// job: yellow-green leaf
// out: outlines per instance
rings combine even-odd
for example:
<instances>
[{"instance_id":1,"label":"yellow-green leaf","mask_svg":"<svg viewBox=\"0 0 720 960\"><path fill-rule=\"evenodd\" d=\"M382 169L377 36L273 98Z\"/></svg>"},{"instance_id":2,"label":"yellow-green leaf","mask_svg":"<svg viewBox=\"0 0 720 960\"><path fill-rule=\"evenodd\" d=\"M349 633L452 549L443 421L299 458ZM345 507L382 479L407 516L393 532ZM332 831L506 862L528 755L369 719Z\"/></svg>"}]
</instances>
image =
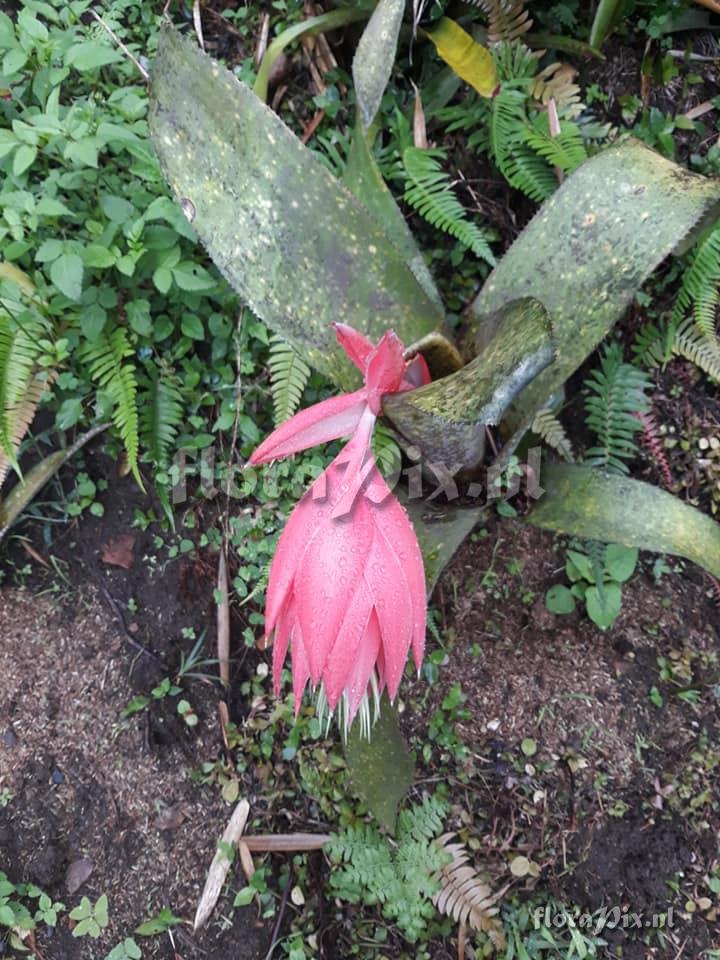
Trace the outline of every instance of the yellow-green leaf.
<instances>
[{"instance_id":1,"label":"yellow-green leaf","mask_svg":"<svg viewBox=\"0 0 720 960\"><path fill-rule=\"evenodd\" d=\"M450 18L442 17L435 29L427 34L435 45L439 55L452 69L457 75L484 97L492 97L498 85L494 59L488 50L480 44L473 40L472 36Z\"/></svg>"}]
</instances>

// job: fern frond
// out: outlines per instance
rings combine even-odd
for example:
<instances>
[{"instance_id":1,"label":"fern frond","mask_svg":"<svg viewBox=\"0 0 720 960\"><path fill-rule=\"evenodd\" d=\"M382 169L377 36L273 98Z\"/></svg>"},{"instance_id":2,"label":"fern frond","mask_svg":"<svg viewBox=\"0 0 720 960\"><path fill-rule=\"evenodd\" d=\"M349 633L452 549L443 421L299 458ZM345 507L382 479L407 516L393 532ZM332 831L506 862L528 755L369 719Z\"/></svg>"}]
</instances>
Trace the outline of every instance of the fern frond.
<instances>
[{"instance_id":1,"label":"fern frond","mask_svg":"<svg viewBox=\"0 0 720 960\"><path fill-rule=\"evenodd\" d=\"M398 818L397 831L399 844L411 839L418 842L427 843L438 835L442 829L444 819L447 814L447 804L433 796L425 796L421 802L401 811Z\"/></svg>"},{"instance_id":2,"label":"fern frond","mask_svg":"<svg viewBox=\"0 0 720 960\"><path fill-rule=\"evenodd\" d=\"M675 331L672 343L672 352L692 361L713 380L720 382L720 338L712 332L709 336L697 328L692 318L688 318L684 323L680 324Z\"/></svg>"},{"instance_id":3,"label":"fern frond","mask_svg":"<svg viewBox=\"0 0 720 960\"><path fill-rule=\"evenodd\" d=\"M560 132L555 136L550 136L547 113L542 113L528 130L526 136L526 141L532 149L551 165L559 168L567 173L571 172L587 159L587 154L580 129L574 123L567 121L560 121Z\"/></svg>"},{"instance_id":4,"label":"fern frond","mask_svg":"<svg viewBox=\"0 0 720 960\"><path fill-rule=\"evenodd\" d=\"M83 351L83 358L88 364L90 375L107 394L113 406L112 420L125 446L129 466L139 485L143 487L138 467L139 437L139 420L136 398L137 384L134 366L126 361L133 353L124 328L119 326L111 333L102 335L97 341L87 345Z\"/></svg>"},{"instance_id":5,"label":"fern frond","mask_svg":"<svg viewBox=\"0 0 720 960\"><path fill-rule=\"evenodd\" d=\"M17 463L17 450L33 419L44 394L54 380L57 375L54 371L42 371L34 375L21 402L9 413L9 418L12 424L11 448L12 458L0 449L0 489L12 465Z\"/></svg>"},{"instance_id":6,"label":"fern frond","mask_svg":"<svg viewBox=\"0 0 720 960\"><path fill-rule=\"evenodd\" d=\"M613 344L605 348L600 367L593 371L585 382L589 394L585 402L587 426L596 434L599 445L586 451L586 462L624 475L629 472L625 461L634 458L639 450L634 436L642 427L635 414L648 412L649 402L645 392L650 385L649 376L636 367L623 361L621 344Z\"/></svg>"},{"instance_id":7,"label":"fern frond","mask_svg":"<svg viewBox=\"0 0 720 960\"><path fill-rule=\"evenodd\" d=\"M564 428L560 421L550 409L546 408L537 412L532 424L531 430L559 453L562 458L568 462L574 462L574 457L572 447Z\"/></svg>"},{"instance_id":8,"label":"fern frond","mask_svg":"<svg viewBox=\"0 0 720 960\"><path fill-rule=\"evenodd\" d=\"M509 81L527 81L536 75L538 70L538 60L542 51L533 51L520 40L498 42L491 50L495 61L497 75L500 82Z\"/></svg>"},{"instance_id":9,"label":"fern frond","mask_svg":"<svg viewBox=\"0 0 720 960\"><path fill-rule=\"evenodd\" d=\"M632 348L635 363L640 363L651 369L667 363L672 355L672 345L674 330L668 330L668 323L660 327L650 323L645 323L636 333Z\"/></svg>"},{"instance_id":10,"label":"fern frond","mask_svg":"<svg viewBox=\"0 0 720 960\"><path fill-rule=\"evenodd\" d=\"M300 403L302 395L311 373L310 368L296 350L279 336L274 335L270 342L269 368L274 409L274 420L276 426L290 418L296 411Z\"/></svg>"},{"instance_id":11,"label":"fern frond","mask_svg":"<svg viewBox=\"0 0 720 960\"><path fill-rule=\"evenodd\" d=\"M652 412L638 414L642 429L641 439L644 445L654 460L662 476L665 487L671 491L674 484L671 468L659 432L658 427Z\"/></svg>"},{"instance_id":12,"label":"fern frond","mask_svg":"<svg viewBox=\"0 0 720 960\"><path fill-rule=\"evenodd\" d=\"M171 450L183 418L182 395L172 372L168 369L163 369L160 374L156 373L150 379L147 390L143 392L141 399L139 423L143 441L155 463L159 465L167 463L170 457Z\"/></svg>"},{"instance_id":13,"label":"fern frond","mask_svg":"<svg viewBox=\"0 0 720 960\"><path fill-rule=\"evenodd\" d=\"M443 170L440 161L447 159L443 149L423 149L409 146L403 153L403 164L406 176L405 201L433 226L454 237L477 256L494 267L495 259L489 246L487 233L468 219L465 211L453 191L448 173Z\"/></svg>"},{"instance_id":14,"label":"fern frond","mask_svg":"<svg viewBox=\"0 0 720 960\"><path fill-rule=\"evenodd\" d=\"M491 44L517 40L531 29L533 22L525 8L524 0L469 0L486 14L488 21L487 42Z\"/></svg>"},{"instance_id":15,"label":"fern frond","mask_svg":"<svg viewBox=\"0 0 720 960\"><path fill-rule=\"evenodd\" d=\"M355 826L349 826L340 833L333 836L327 847L328 853L335 867L331 875L331 883L337 895L351 902L359 902L368 889L372 892L376 899L383 902L391 892L396 878L392 863L390 848L386 840L373 825L366 824Z\"/></svg>"},{"instance_id":16,"label":"fern frond","mask_svg":"<svg viewBox=\"0 0 720 960\"><path fill-rule=\"evenodd\" d=\"M673 310L673 321L679 324L684 318L688 309L692 307L692 316L697 327L705 336L714 337L716 333L716 310L720 297L720 223L696 246L690 265L683 272L681 286Z\"/></svg>"},{"instance_id":17,"label":"fern frond","mask_svg":"<svg viewBox=\"0 0 720 960\"><path fill-rule=\"evenodd\" d=\"M398 445L390 431L382 424L376 424L371 441L373 455L379 470L392 487L399 478L402 462L402 455Z\"/></svg>"},{"instance_id":18,"label":"fern frond","mask_svg":"<svg viewBox=\"0 0 720 960\"><path fill-rule=\"evenodd\" d=\"M481 880L474 868L470 864L470 856L463 843L451 842L454 834L449 833L441 836L435 843L449 858L449 862L441 868L437 876L442 888L433 896L433 902L440 912L451 917L461 924L467 924L473 929L487 934L497 950L505 949L505 939L496 904L504 891L494 894L489 886Z\"/></svg>"},{"instance_id":19,"label":"fern frond","mask_svg":"<svg viewBox=\"0 0 720 960\"><path fill-rule=\"evenodd\" d=\"M584 106L580 98L581 92L579 86L573 82L576 72L574 68L568 64L554 62L541 70L531 82L529 90L532 97L545 107L552 98L555 102L559 113L570 119L579 115L583 110Z\"/></svg>"},{"instance_id":20,"label":"fern frond","mask_svg":"<svg viewBox=\"0 0 720 960\"><path fill-rule=\"evenodd\" d=\"M25 408L25 400L35 377L37 360L43 351L39 341L44 331L27 310L15 319L0 311L0 449L11 465L17 469L16 452L17 445L25 431L24 426L18 435L21 424L30 411Z\"/></svg>"},{"instance_id":21,"label":"fern frond","mask_svg":"<svg viewBox=\"0 0 720 960\"><path fill-rule=\"evenodd\" d=\"M541 202L551 195L557 187L557 181L551 168L544 159L536 154L526 141L530 127L526 113L526 94L523 90L508 86L502 88L492 102L492 111L490 125L490 146L493 157L500 171L510 184L528 195L533 200Z\"/></svg>"}]
</instances>

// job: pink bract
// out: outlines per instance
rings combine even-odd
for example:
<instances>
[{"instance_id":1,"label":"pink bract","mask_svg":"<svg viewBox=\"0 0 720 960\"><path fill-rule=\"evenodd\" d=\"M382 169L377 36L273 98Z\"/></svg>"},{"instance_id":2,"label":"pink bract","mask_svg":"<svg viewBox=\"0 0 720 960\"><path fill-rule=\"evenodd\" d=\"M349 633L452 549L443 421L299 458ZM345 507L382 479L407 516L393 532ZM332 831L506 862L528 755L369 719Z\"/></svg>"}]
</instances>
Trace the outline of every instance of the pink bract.
<instances>
[{"instance_id":1,"label":"pink bract","mask_svg":"<svg viewBox=\"0 0 720 960\"><path fill-rule=\"evenodd\" d=\"M266 635L274 639L273 666L275 689L279 694L282 667L290 647L296 715L308 680L321 691L332 712L340 705L346 728L372 692L376 699L385 688L391 700L396 696L410 648L418 670L422 662L426 621L425 579L421 551L406 512L388 488L375 463L370 446L372 431L384 395L413 388L429 381L429 373L421 356L406 364L402 342L388 331L376 346L348 325L336 324L336 335L347 354L363 374L365 386L356 392L331 398L301 412L278 428L253 453L250 463L260 464L348 434L353 438L306 492L283 529L271 567L266 604Z\"/></svg>"}]
</instances>

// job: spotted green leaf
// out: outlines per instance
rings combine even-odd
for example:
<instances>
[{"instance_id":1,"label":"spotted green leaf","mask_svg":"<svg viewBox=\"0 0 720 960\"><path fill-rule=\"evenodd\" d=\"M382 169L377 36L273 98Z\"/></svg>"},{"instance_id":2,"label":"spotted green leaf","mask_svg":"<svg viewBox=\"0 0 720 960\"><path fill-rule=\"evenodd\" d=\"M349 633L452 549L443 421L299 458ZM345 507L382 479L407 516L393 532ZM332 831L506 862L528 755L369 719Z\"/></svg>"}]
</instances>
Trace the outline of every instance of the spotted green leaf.
<instances>
[{"instance_id":1,"label":"spotted green leaf","mask_svg":"<svg viewBox=\"0 0 720 960\"><path fill-rule=\"evenodd\" d=\"M405 9L405 0L379 0L358 44L352 67L353 79L358 105L365 128L370 125L378 109L394 63L400 27Z\"/></svg>"},{"instance_id":2,"label":"spotted green leaf","mask_svg":"<svg viewBox=\"0 0 720 960\"><path fill-rule=\"evenodd\" d=\"M354 790L382 826L394 834L399 803L412 784L414 771L414 761L399 728L397 711L384 696L381 702L380 715L372 730L372 736L369 740L363 737L358 723L354 723L349 732L345 750L345 754Z\"/></svg>"},{"instance_id":3,"label":"spotted green leaf","mask_svg":"<svg viewBox=\"0 0 720 960\"><path fill-rule=\"evenodd\" d=\"M425 294L403 257L374 218L268 108L230 72L201 52L195 43L167 26L163 31L153 70L150 121L152 139L165 175L214 262L247 303L271 327L304 354L314 366L344 387L357 384L357 374L336 344L330 322L343 320L377 340L389 326L408 344L440 325L439 307Z\"/></svg>"},{"instance_id":4,"label":"spotted green leaf","mask_svg":"<svg viewBox=\"0 0 720 960\"><path fill-rule=\"evenodd\" d=\"M528 522L536 526L569 535L684 557L700 565L716 577L720 577L720 525L702 512L668 493L644 482L581 465L559 464L545 464L541 473L541 484L545 492L528 516Z\"/></svg>"},{"instance_id":5,"label":"spotted green leaf","mask_svg":"<svg viewBox=\"0 0 720 960\"><path fill-rule=\"evenodd\" d=\"M483 457L486 425L499 423L514 397L554 359L553 339L547 314L541 303L531 297L512 303L499 319L495 335L485 349L457 372L411 392L386 397L383 410L406 440L418 446L429 461L468 466L478 464Z\"/></svg>"},{"instance_id":6,"label":"spotted green leaf","mask_svg":"<svg viewBox=\"0 0 720 960\"><path fill-rule=\"evenodd\" d=\"M547 201L488 278L470 311L475 318L467 352L480 353L494 337L506 306L521 297L534 297L542 303L549 314L557 349L557 359L523 391L508 415L507 431L511 432L529 419L584 361L617 321L649 274L716 209L720 198L720 181L692 174L638 142L631 139L603 151L580 166Z\"/></svg>"}]
</instances>

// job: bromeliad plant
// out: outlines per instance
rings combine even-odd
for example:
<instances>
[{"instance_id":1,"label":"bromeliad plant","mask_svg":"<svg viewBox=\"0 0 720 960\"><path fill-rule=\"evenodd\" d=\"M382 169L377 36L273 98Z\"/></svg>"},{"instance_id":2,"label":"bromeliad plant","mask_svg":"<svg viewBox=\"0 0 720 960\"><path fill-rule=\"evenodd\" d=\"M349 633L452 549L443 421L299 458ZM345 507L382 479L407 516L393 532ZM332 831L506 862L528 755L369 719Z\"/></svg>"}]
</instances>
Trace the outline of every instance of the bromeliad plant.
<instances>
[{"instance_id":1,"label":"bromeliad plant","mask_svg":"<svg viewBox=\"0 0 720 960\"><path fill-rule=\"evenodd\" d=\"M652 270L713 218L720 196L720 184L691 174L632 139L623 141L586 161L562 183L495 268L465 316L465 338L457 347L450 342L439 294L404 219L382 179L373 154L371 128L395 53L403 0L380 0L364 33L353 68L358 107L356 128L341 183L251 90L170 27L165 30L153 69L151 132L165 175L214 261L252 309L311 363L350 394L295 417L256 451L256 463L335 437L355 434L322 478L331 493L319 503L309 490L284 532L273 568L268 599L268 633L275 633L275 683L290 640L297 698L308 680L322 684L330 707L345 702L348 722L374 681L394 696L409 646L419 660L423 617L418 598L419 562L402 509L389 500L366 447L372 423L382 412L403 444L452 478L460 472L476 480L487 467L502 476L536 418L609 332ZM648 484L586 464L546 464L539 479L543 492L527 518L530 523L585 539L678 554L720 576L720 528L709 517ZM438 524L410 506L423 548L428 589L454 548L471 529L485 508L450 503ZM403 390L400 340L427 358L434 379L414 378L415 390ZM399 534L387 538L374 504L379 497ZM351 564L347 579L360 587L342 600L340 558ZM340 340L355 366L334 341L334 321L354 327L358 336L340 326ZM359 366L366 386L357 391ZM492 455L485 447L492 426ZM391 594L399 609L388 609Z\"/></svg>"},{"instance_id":2,"label":"bromeliad plant","mask_svg":"<svg viewBox=\"0 0 720 960\"><path fill-rule=\"evenodd\" d=\"M411 646L418 671L422 663L425 635L425 578L421 552L412 525L377 468L369 442L384 397L428 383L430 374L421 355L406 364L402 343L391 331L376 345L347 325L335 324L337 339L364 377L363 389L326 400L301 412L275 430L254 452L249 462L257 465L351 434L352 439L304 495L282 533L271 568L267 596L265 635L274 637L273 667L275 690L279 695L283 662L292 639L293 686L296 716L309 678L320 691L321 702L333 712L340 706L341 723L345 734L359 709L364 732L370 731L369 689L373 692L377 717L384 688L394 700Z\"/></svg>"}]
</instances>

